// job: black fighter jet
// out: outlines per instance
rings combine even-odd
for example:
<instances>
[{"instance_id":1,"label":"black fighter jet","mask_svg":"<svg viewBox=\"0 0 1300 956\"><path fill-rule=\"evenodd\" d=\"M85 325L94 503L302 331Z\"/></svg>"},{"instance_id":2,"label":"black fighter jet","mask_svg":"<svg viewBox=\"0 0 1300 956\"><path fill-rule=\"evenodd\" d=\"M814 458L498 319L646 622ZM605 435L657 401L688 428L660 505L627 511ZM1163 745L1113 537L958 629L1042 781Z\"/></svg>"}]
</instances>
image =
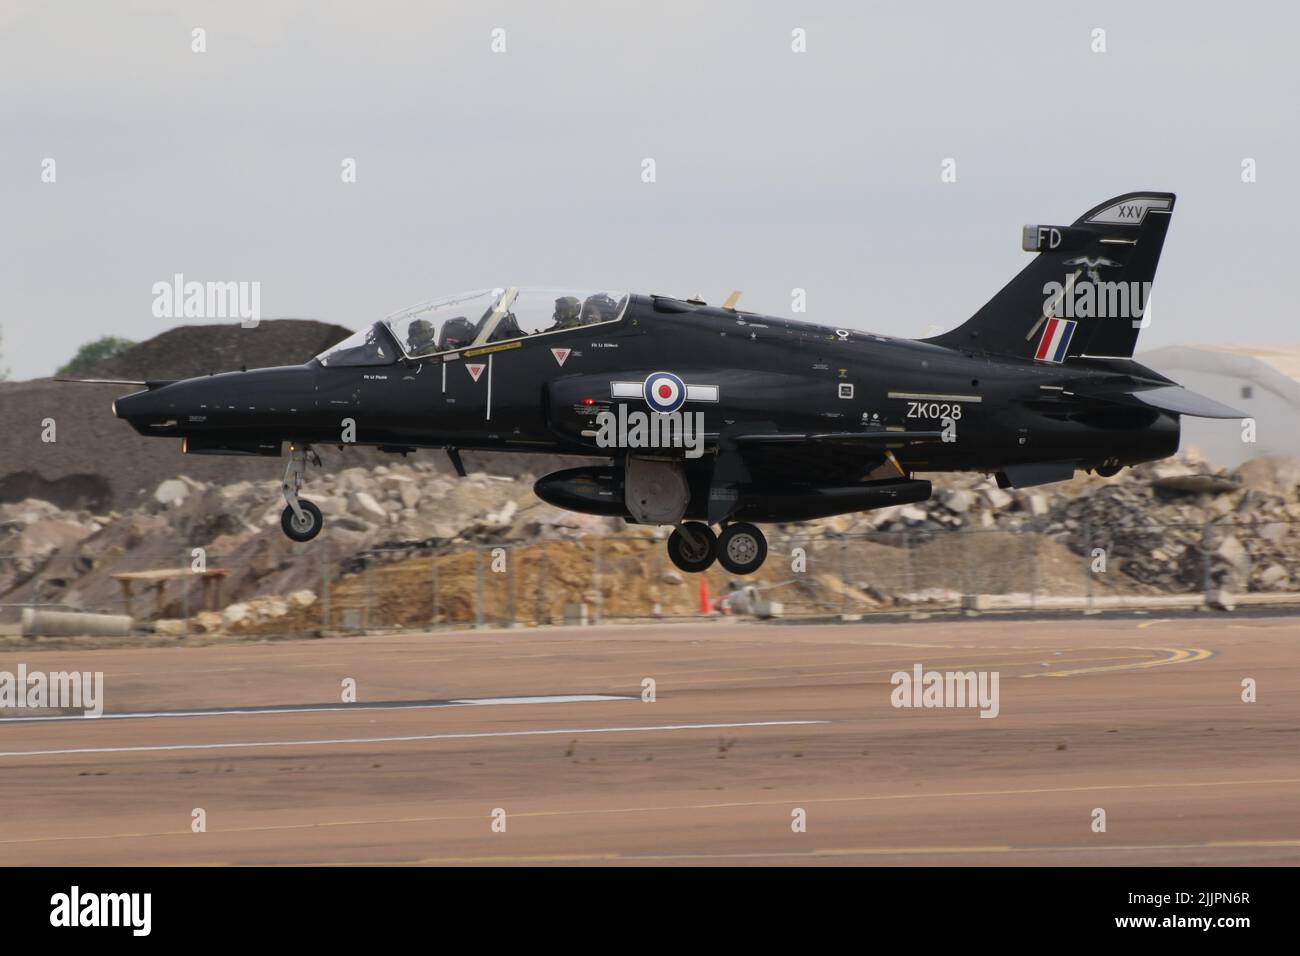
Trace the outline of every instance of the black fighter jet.
<instances>
[{"instance_id":1,"label":"black fighter jet","mask_svg":"<svg viewBox=\"0 0 1300 956\"><path fill-rule=\"evenodd\" d=\"M749 574L763 563L768 546L756 524L799 521L925 500L932 486L918 474L952 471L988 472L1005 488L1068 480L1078 469L1112 477L1124 466L1170 456L1179 446L1180 415L1242 419L1242 413L1187 390L1131 359L1176 198L1170 193L1134 192L1105 201L1067 226L1025 226L1022 246L1036 257L968 321L947 333L918 341L892 338L852 329L865 317L845 307L839 328L737 310L735 294L720 307L661 295L498 288L439 299L388 316L300 366L233 372L171 382L154 382L114 402L114 412L143 435L180 438L185 454L280 456L287 443L282 530L295 541L310 541L323 527L320 510L297 495L308 460L319 465L316 446L364 444L392 452L441 447L463 476L460 448L596 457L608 462L550 473L536 482L536 495L561 508L674 527L666 545L672 561L686 572L702 572L717 559L731 574Z\"/></svg>"}]
</instances>

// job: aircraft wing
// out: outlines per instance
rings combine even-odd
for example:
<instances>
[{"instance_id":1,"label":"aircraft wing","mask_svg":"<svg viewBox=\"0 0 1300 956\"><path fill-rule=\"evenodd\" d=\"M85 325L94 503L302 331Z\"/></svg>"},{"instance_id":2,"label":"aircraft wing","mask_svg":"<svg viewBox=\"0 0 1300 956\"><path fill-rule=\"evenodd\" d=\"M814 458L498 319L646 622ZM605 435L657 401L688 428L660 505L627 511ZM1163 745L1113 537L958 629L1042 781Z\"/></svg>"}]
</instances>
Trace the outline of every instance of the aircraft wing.
<instances>
[{"instance_id":1,"label":"aircraft wing","mask_svg":"<svg viewBox=\"0 0 1300 956\"><path fill-rule=\"evenodd\" d=\"M847 431L806 433L758 433L733 436L731 440L740 446L767 445L816 444L836 444L867 447L883 447L924 443L942 440L942 431L891 431L879 430L851 432Z\"/></svg>"},{"instance_id":2,"label":"aircraft wing","mask_svg":"<svg viewBox=\"0 0 1300 956\"><path fill-rule=\"evenodd\" d=\"M1129 393L1132 399L1143 404L1163 410L1196 417L1226 419L1241 419L1250 417L1245 413L1179 386L1165 386Z\"/></svg>"},{"instance_id":3,"label":"aircraft wing","mask_svg":"<svg viewBox=\"0 0 1300 956\"><path fill-rule=\"evenodd\" d=\"M1097 392L1079 391L1075 393L1077 397L1130 406L1143 406L1187 416L1220 419L1242 419L1250 417L1245 413L1210 398L1176 385L1145 388L1131 386Z\"/></svg>"}]
</instances>

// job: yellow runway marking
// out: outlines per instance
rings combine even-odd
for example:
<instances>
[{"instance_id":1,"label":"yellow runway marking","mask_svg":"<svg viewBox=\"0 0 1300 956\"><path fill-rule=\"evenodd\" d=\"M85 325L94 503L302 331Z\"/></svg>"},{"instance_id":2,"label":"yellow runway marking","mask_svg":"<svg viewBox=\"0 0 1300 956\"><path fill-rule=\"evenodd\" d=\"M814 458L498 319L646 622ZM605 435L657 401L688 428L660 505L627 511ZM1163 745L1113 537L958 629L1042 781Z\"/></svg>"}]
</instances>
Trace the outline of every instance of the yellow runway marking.
<instances>
[{"instance_id":1,"label":"yellow runway marking","mask_svg":"<svg viewBox=\"0 0 1300 956\"><path fill-rule=\"evenodd\" d=\"M1195 648L1128 648L1133 649L1162 651L1170 655L1166 658L1135 663L1033 673L1020 676L1025 677L1067 677L1081 674L1107 672L1121 670L1142 669L1172 664L1191 663L1205 660L1213 656L1213 651Z\"/></svg>"},{"instance_id":2,"label":"yellow runway marking","mask_svg":"<svg viewBox=\"0 0 1300 956\"><path fill-rule=\"evenodd\" d=\"M1074 844L1057 847L1015 847L1009 844L994 844L987 847L827 847L811 849L777 849L736 853L550 853L536 853L526 856L432 856L413 861L403 860L390 861L390 865L425 866L479 864L569 864L573 862L628 862L632 864L694 860L806 860L810 858L850 856L970 856L982 853L1127 853L1168 849L1205 849L1300 848L1300 839L1292 840L1219 840L1207 843ZM318 866L375 866L373 860L352 864L312 864Z\"/></svg>"},{"instance_id":3,"label":"yellow runway marking","mask_svg":"<svg viewBox=\"0 0 1300 956\"><path fill-rule=\"evenodd\" d=\"M1093 792L1280 785L1300 784L1300 777L1243 780L1089 785L1078 786L974 791L950 791L934 793L902 793L799 799L800 804L820 804L1006 796ZM758 801L741 801L697 804L594 808L566 810L513 811L510 818L583 817L605 815L773 807L789 807L791 800L787 798ZM356 826L418 824L473 821L488 822L486 813L450 815L325 821L209 829L210 834L230 834L319 829ZM191 830L141 832L0 839L0 845L12 845L53 842L177 836L191 837ZM1228 846L1238 844L1225 842L1217 845Z\"/></svg>"},{"instance_id":4,"label":"yellow runway marking","mask_svg":"<svg viewBox=\"0 0 1300 956\"><path fill-rule=\"evenodd\" d=\"M995 853L1017 853L1106 852L1201 849L1300 847L1300 839L1293 840L1219 841L1174 844L1096 845L1024 846L1015 845L910 847L815 848L805 851L776 851L768 853L758 852L735 854L626 855L623 859L703 859L715 857L828 856L951 855Z\"/></svg>"},{"instance_id":5,"label":"yellow runway marking","mask_svg":"<svg viewBox=\"0 0 1300 956\"><path fill-rule=\"evenodd\" d=\"M735 678L714 678L706 681L698 680L678 681L666 676L661 683L669 689L716 688L721 689L738 685L749 686L772 681L792 681L796 679L823 678L862 677L891 675L902 669L910 672L911 665L916 662L905 662L901 659L889 667L857 670L840 667L829 673L821 673L805 668L820 667L824 665L805 665L798 670L785 669L781 674ZM1033 666L1041 662L1041 657L1022 660L981 661L977 666L971 666L969 657L961 657L959 663L926 663L926 670L963 670L986 669L990 667L1006 667ZM1112 661L1125 659L1125 655L1113 654L1102 657L1075 659ZM836 685L857 683L853 681L837 680ZM1028 674L1020 676L1047 676L1042 674ZM1150 663L1149 659L1142 657L1142 663ZM1152 650L1143 648L1134 648L1131 650Z\"/></svg>"}]
</instances>

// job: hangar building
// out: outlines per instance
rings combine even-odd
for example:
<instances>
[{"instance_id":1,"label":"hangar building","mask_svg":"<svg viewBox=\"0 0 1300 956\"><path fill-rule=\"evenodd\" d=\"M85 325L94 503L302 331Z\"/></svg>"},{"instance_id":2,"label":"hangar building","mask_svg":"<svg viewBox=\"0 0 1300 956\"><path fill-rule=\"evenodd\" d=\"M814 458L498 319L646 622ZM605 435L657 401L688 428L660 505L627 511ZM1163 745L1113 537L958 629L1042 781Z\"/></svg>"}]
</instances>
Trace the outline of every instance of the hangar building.
<instances>
[{"instance_id":1,"label":"hangar building","mask_svg":"<svg viewBox=\"0 0 1300 956\"><path fill-rule=\"evenodd\" d=\"M1135 359L1190 389L1242 411L1255 420L1255 443L1244 442L1242 422L1183 417L1182 449L1196 448L1216 465L1232 467L1252 458L1268 455L1300 457L1300 345L1257 346L1239 345L1207 345L1199 346L1170 346L1139 353Z\"/></svg>"}]
</instances>

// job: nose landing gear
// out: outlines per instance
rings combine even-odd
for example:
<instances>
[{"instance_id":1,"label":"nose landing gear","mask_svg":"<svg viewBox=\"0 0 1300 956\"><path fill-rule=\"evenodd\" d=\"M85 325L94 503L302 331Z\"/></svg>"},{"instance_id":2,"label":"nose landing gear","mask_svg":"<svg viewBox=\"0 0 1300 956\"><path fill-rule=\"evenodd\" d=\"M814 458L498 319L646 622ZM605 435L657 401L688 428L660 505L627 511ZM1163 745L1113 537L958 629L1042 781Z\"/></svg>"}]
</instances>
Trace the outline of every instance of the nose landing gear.
<instances>
[{"instance_id":1,"label":"nose landing gear","mask_svg":"<svg viewBox=\"0 0 1300 956\"><path fill-rule=\"evenodd\" d=\"M301 488L307 460L318 467L322 464L318 455L310 446L290 443L290 454L282 483L282 491L287 505L281 516L281 528L289 538L298 542L310 541L319 534L323 525L323 517L318 507L310 501L299 499L297 492Z\"/></svg>"},{"instance_id":2,"label":"nose landing gear","mask_svg":"<svg viewBox=\"0 0 1300 956\"><path fill-rule=\"evenodd\" d=\"M700 522L685 522L674 529L667 542L669 558L677 568L688 573L699 573L705 571L717 560L730 573L740 575L753 574L763 563L767 554L767 545L763 533L754 525L742 522L727 525L718 537L709 526Z\"/></svg>"}]
</instances>

